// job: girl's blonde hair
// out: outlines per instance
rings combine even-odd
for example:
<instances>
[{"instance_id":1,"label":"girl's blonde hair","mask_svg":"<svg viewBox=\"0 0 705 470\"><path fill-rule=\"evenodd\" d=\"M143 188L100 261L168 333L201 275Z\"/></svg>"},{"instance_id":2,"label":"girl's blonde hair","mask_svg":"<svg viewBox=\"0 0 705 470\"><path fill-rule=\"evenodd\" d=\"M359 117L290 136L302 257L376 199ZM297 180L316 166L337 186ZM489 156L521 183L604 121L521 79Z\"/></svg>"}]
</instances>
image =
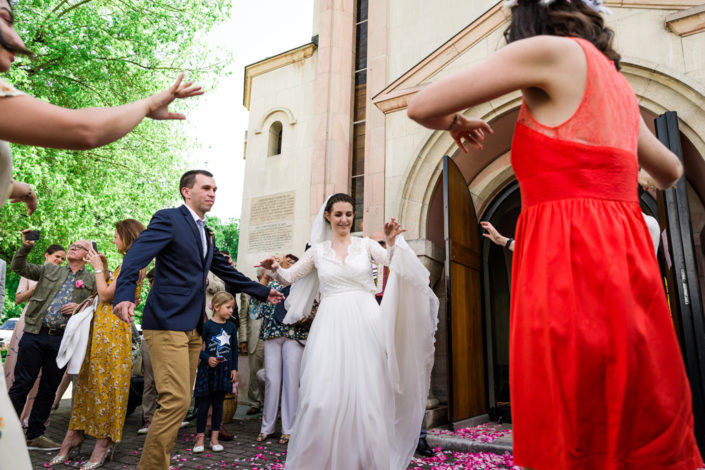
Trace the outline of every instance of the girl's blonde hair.
<instances>
[{"instance_id":1,"label":"girl's blonde hair","mask_svg":"<svg viewBox=\"0 0 705 470\"><path fill-rule=\"evenodd\" d=\"M211 302L214 311L218 307L236 299L229 293L224 291L220 291L215 294Z\"/></svg>"}]
</instances>

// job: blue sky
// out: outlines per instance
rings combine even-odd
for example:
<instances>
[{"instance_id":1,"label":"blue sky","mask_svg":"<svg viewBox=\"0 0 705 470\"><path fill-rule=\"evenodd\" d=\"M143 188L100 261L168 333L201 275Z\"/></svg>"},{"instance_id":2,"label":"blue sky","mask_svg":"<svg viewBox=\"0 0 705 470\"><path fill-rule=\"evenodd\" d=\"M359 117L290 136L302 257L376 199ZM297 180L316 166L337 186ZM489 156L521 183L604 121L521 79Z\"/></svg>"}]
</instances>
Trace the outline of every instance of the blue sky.
<instances>
[{"instance_id":1,"label":"blue sky","mask_svg":"<svg viewBox=\"0 0 705 470\"><path fill-rule=\"evenodd\" d=\"M248 122L248 112L242 104L244 66L309 42L312 36L313 0L233 0L231 19L209 33L208 40L212 45L222 47L233 53L234 62L229 68L231 75L221 79L218 85L214 88L205 83L206 94L198 99L185 124L185 130L189 135L196 136L204 148L189 155L194 167L207 168L215 174L218 190L216 201L211 214L223 218L239 218L241 211L244 170L243 141Z\"/></svg>"}]
</instances>

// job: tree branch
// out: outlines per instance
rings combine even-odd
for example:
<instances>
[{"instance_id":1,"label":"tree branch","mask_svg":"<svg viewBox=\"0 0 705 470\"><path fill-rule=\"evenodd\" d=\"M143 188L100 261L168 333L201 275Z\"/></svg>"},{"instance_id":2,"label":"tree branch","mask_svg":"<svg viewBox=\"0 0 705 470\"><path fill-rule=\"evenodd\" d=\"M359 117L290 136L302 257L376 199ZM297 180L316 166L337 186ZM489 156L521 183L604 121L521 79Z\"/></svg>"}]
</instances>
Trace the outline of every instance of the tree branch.
<instances>
[{"instance_id":1,"label":"tree branch","mask_svg":"<svg viewBox=\"0 0 705 470\"><path fill-rule=\"evenodd\" d=\"M90 2L94 0L82 0L71 6L57 15L57 19L62 17L63 16L76 8L80 7L82 5Z\"/></svg>"},{"instance_id":2,"label":"tree branch","mask_svg":"<svg viewBox=\"0 0 705 470\"><path fill-rule=\"evenodd\" d=\"M53 72L47 71L46 73L51 76L64 79L75 83L91 91L102 100L105 102L107 101L104 95L97 89L82 81L66 75L60 74Z\"/></svg>"},{"instance_id":3,"label":"tree branch","mask_svg":"<svg viewBox=\"0 0 705 470\"><path fill-rule=\"evenodd\" d=\"M51 11L51 13L54 13L58 11L64 4L68 3L68 0L61 0Z\"/></svg>"},{"instance_id":4,"label":"tree branch","mask_svg":"<svg viewBox=\"0 0 705 470\"><path fill-rule=\"evenodd\" d=\"M194 68L188 68L181 66L156 66L144 65L138 62L131 60L126 57L118 57L114 58L108 57L95 57L96 59L111 62L120 61L134 65L145 70L154 70L175 71L198 72L210 70L225 64L225 62L218 62L210 64L204 67Z\"/></svg>"}]
</instances>

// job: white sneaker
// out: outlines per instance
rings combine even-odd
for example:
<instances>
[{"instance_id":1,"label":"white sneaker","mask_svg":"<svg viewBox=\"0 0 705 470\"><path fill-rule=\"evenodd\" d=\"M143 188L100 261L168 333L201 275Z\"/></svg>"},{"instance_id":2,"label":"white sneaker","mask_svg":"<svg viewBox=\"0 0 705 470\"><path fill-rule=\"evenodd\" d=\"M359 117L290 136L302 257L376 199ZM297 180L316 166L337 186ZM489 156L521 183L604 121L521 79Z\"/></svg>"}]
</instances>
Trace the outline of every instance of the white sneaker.
<instances>
[{"instance_id":1,"label":"white sneaker","mask_svg":"<svg viewBox=\"0 0 705 470\"><path fill-rule=\"evenodd\" d=\"M180 426L180 428L183 428L189 425L191 423L188 421L183 421Z\"/></svg>"},{"instance_id":2,"label":"white sneaker","mask_svg":"<svg viewBox=\"0 0 705 470\"><path fill-rule=\"evenodd\" d=\"M210 446L212 451L215 452L221 452L225 449L224 448L221 444L212 444L211 442Z\"/></svg>"},{"instance_id":3,"label":"white sneaker","mask_svg":"<svg viewBox=\"0 0 705 470\"><path fill-rule=\"evenodd\" d=\"M146 421L144 425L139 429L138 428L137 434L147 434L151 423L148 421Z\"/></svg>"},{"instance_id":4,"label":"white sneaker","mask_svg":"<svg viewBox=\"0 0 705 470\"><path fill-rule=\"evenodd\" d=\"M203 453L205 449L205 446L203 445L199 445L201 446L195 446L192 448L192 452L195 453Z\"/></svg>"}]
</instances>

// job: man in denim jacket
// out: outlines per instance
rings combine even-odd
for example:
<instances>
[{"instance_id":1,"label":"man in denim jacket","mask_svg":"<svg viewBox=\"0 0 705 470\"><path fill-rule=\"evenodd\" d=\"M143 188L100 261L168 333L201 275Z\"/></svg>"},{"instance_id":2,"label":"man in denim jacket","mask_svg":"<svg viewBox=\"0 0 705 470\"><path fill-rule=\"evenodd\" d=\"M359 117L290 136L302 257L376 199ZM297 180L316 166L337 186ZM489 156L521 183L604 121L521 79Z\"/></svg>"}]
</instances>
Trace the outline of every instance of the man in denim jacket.
<instances>
[{"instance_id":1,"label":"man in denim jacket","mask_svg":"<svg viewBox=\"0 0 705 470\"><path fill-rule=\"evenodd\" d=\"M60 445L43 436L45 429L44 424L49 416L56 391L61 381L64 370L57 367L56 359L66 323L78 305L91 295L96 289L95 273L83 270L86 263L84 258L90 247L88 240L79 240L70 246L67 256L67 266L57 266L52 264L40 265L28 263L27 258L35 242L26 240L24 230L22 236L22 245L12 259L11 267L14 272L38 283L26 309L24 334L20 340L14 382L8 394L19 417L24 407L27 396L41 370L42 374L39 387L28 423L26 434L28 449L58 450Z\"/></svg>"}]
</instances>

